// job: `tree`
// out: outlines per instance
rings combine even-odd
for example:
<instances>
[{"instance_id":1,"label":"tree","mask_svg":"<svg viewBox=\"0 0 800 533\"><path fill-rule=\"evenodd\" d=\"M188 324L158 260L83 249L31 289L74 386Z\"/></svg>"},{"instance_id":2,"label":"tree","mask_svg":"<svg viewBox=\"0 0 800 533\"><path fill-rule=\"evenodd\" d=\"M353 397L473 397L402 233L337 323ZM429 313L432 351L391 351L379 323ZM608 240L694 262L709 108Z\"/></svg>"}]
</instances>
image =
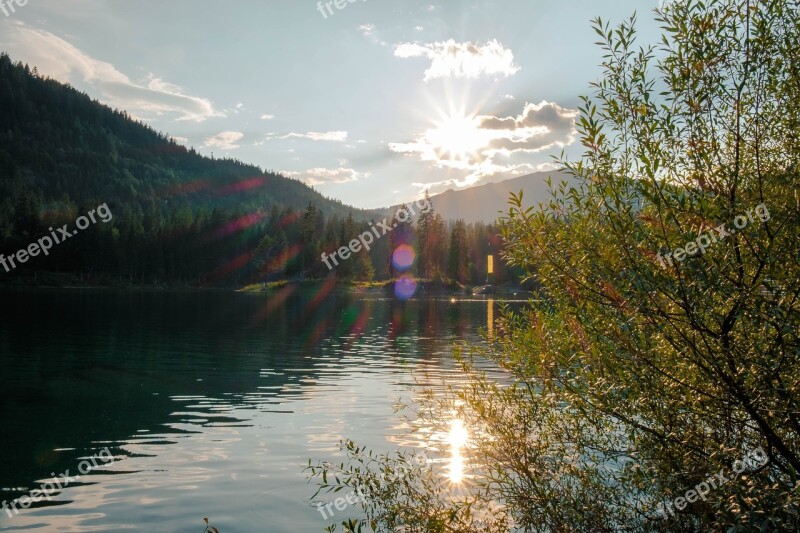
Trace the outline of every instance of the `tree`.
<instances>
[{"instance_id":1,"label":"tree","mask_svg":"<svg viewBox=\"0 0 800 533\"><path fill-rule=\"evenodd\" d=\"M279 230L275 236L271 236L267 235L262 238L255 250L253 260L259 275L267 279L281 279L286 273L286 268L289 260L288 255L288 247L286 235L283 230Z\"/></svg>"},{"instance_id":2,"label":"tree","mask_svg":"<svg viewBox=\"0 0 800 533\"><path fill-rule=\"evenodd\" d=\"M369 252L363 248L362 250L355 254L354 261L355 261L354 274L355 279L359 281L372 281L375 276L375 270Z\"/></svg>"},{"instance_id":3,"label":"tree","mask_svg":"<svg viewBox=\"0 0 800 533\"><path fill-rule=\"evenodd\" d=\"M428 262L429 278L436 280L440 280L447 267L447 248L448 240L446 223L440 214L436 213L432 221L428 239L428 249L429 253Z\"/></svg>"},{"instance_id":4,"label":"tree","mask_svg":"<svg viewBox=\"0 0 800 533\"><path fill-rule=\"evenodd\" d=\"M418 273L421 278L430 279L439 279L446 268L447 227L441 215L436 213L427 190L425 197L426 205L431 207L420 214L417 222L416 233L416 238L418 246Z\"/></svg>"},{"instance_id":5,"label":"tree","mask_svg":"<svg viewBox=\"0 0 800 533\"><path fill-rule=\"evenodd\" d=\"M301 233L301 245L303 246L300 258L302 271L313 277L320 277L324 274L323 270L324 266L320 260L321 252L320 243L325 226L324 214L311 203L309 203L303 215Z\"/></svg>"},{"instance_id":6,"label":"tree","mask_svg":"<svg viewBox=\"0 0 800 533\"><path fill-rule=\"evenodd\" d=\"M469 264L466 229L466 223L462 220L457 220L454 225L451 234L447 272L450 279L459 283L464 284L468 282Z\"/></svg>"},{"instance_id":7,"label":"tree","mask_svg":"<svg viewBox=\"0 0 800 533\"><path fill-rule=\"evenodd\" d=\"M391 244L387 261L392 276L397 276L407 271L404 267L399 269L393 264L393 253L399 246L404 245L413 246L415 242L414 235L414 228L411 219L411 212L408 206L404 204L397 208L391 219L389 224L393 229L389 235Z\"/></svg>"},{"instance_id":8,"label":"tree","mask_svg":"<svg viewBox=\"0 0 800 533\"><path fill-rule=\"evenodd\" d=\"M462 361L471 383L438 399L430 396L420 408L427 432L438 430L451 412L472 429L470 461L476 465L475 488L451 506L451 513L428 514L438 530L480 531L477 520L465 520L465 512L497 500L508 506L495 515L525 531L582 531L799 530L800 526L800 404L800 301L800 210L797 199L800 113L800 7L796 0L686 0L669 3L656 13L665 33L658 46L636 48L635 17L613 28L599 19L593 24L604 51L604 74L581 106L577 125L585 154L577 161L562 161L563 169L577 178L578 186L558 185L545 209L524 208L521 196L513 198L503 225L507 259L541 283L541 294L523 311L505 314L486 354L508 373L502 381L480 372L469 356ZM368 509L367 518L381 525L417 523L426 508L406 500L401 508L392 498ZM447 490L435 488L417 501L443 501ZM347 483L357 485L364 474L346 465ZM398 461L381 459L379 468L394 469ZM353 462L365 454L356 447L348 454ZM422 470L415 477L423 487L427 474ZM381 497L377 488L365 496Z\"/></svg>"},{"instance_id":9,"label":"tree","mask_svg":"<svg viewBox=\"0 0 800 533\"><path fill-rule=\"evenodd\" d=\"M33 190L27 189L18 197L14 207L13 228L14 234L19 237L20 242L28 242L40 235L42 231L40 216L41 205L40 200Z\"/></svg>"},{"instance_id":10,"label":"tree","mask_svg":"<svg viewBox=\"0 0 800 533\"><path fill-rule=\"evenodd\" d=\"M431 208L419 214L416 226L416 239L418 246L418 259L417 263L418 269L418 273L421 278L433 278L435 269L435 259L434 255L435 239L434 227L435 219L435 211L428 192L426 191L425 196L425 200Z\"/></svg>"}]
</instances>

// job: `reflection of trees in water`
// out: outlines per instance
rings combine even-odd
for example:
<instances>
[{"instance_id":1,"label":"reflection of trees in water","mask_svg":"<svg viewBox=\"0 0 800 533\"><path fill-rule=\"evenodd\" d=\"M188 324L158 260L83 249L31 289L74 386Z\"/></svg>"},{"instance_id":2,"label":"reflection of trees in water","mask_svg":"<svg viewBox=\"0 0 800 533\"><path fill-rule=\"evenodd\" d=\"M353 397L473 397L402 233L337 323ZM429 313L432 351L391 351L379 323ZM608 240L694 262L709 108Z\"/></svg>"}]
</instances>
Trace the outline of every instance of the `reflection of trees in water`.
<instances>
[{"instance_id":1,"label":"reflection of trees in water","mask_svg":"<svg viewBox=\"0 0 800 533\"><path fill-rule=\"evenodd\" d=\"M95 442L122 443L145 430L163 434L166 428L185 422L208 424L230 421L225 410L269 401L269 397L299 395L319 377L319 371L309 363L308 355L339 358L341 365L352 364L340 356L357 350L392 351L405 357L431 358L433 354L448 349L453 337L460 338L482 310L474 304L455 305L446 300L405 302L354 295L325 284L309 288L285 287L268 293L240 294L220 291L153 292L79 291L6 291L0 308L0 362L4 369L4 390L0 403L8 427L3 440L7 460L0 463L0 477L4 486L24 487L52 472L72 467L78 457L96 452ZM203 398L205 410L215 407L198 422L195 415L181 414L186 404L175 399ZM289 380L301 368L303 380Z\"/></svg>"}]
</instances>

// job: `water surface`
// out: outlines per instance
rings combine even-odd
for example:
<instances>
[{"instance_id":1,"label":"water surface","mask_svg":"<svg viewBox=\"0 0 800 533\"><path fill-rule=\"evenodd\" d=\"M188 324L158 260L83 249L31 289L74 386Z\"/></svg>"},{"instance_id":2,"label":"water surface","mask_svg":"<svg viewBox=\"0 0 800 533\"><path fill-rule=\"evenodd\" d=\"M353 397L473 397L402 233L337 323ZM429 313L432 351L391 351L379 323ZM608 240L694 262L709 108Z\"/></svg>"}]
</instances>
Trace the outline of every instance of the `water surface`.
<instances>
[{"instance_id":1,"label":"water surface","mask_svg":"<svg viewBox=\"0 0 800 533\"><path fill-rule=\"evenodd\" d=\"M244 294L221 291L154 292L94 290L10 291L0 292L0 412L4 421L0 470L0 500L11 501L37 487L54 473L75 472L82 460L108 447L116 462L98 467L41 503L10 517L0 510L0 531L201 531L205 515L222 533L320 531L327 525L309 499L313 493L302 471L309 458L325 460L340 458L336 443L347 437L382 451L418 445L392 408L414 388L414 375L431 383L460 376L450 356L454 341L481 342L477 333L497 311L497 303L480 299L420 298L406 302L373 294L354 294L323 286L309 289L283 289L269 294Z\"/></svg>"}]
</instances>

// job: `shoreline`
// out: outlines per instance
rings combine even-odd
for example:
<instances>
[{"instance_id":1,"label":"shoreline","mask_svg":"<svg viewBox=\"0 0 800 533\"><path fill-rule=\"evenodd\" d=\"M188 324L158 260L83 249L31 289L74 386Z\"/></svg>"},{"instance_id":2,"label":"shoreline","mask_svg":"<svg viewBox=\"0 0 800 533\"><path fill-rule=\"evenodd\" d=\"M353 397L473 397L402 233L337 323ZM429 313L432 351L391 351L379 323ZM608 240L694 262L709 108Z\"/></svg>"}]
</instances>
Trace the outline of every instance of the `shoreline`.
<instances>
[{"instance_id":1,"label":"shoreline","mask_svg":"<svg viewBox=\"0 0 800 533\"><path fill-rule=\"evenodd\" d=\"M114 290L140 292L189 291L218 291L255 294L275 292L287 287L301 288L306 287L314 287L335 280L335 287L347 289L356 292L381 293L393 293L394 280L366 282L341 281L334 278L291 280L226 286L214 286L160 284L130 284L115 282L99 283L95 280L91 282L81 282L73 279L67 280L61 275L42 275L43 280L36 277L17 279L9 283L0 282L0 290L26 289L95 290ZM463 285L440 281L418 280L418 293L434 295L474 295L473 291L481 286ZM519 286L505 283L491 287L497 295L514 295L529 292ZM60 283L55 281L58 277L62 278Z\"/></svg>"}]
</instances>

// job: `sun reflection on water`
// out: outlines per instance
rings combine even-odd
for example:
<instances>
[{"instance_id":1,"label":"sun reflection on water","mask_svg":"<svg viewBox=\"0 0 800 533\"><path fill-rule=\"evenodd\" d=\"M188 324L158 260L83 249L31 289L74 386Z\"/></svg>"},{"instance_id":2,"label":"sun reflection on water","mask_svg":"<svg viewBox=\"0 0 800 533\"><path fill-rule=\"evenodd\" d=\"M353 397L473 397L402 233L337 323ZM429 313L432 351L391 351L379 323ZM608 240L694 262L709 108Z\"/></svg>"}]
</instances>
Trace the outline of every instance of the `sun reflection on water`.
<instances>
[{"instance_id":1,"label":"sun reflection on water","mask_svg":"<svg viewBox=\"0 0 800 533\"><path fill-rule=\"evenodd\" d=\"M461 420L456 419L451 422L451 429L447 441L450 445L451 449L451 456L449 466L449 471L448 476L451 482L455 484L461 483L464 477L464 459L461 453L461 450L467 442L469 437L468 433Z\"/></svg>"}]
</instances>

